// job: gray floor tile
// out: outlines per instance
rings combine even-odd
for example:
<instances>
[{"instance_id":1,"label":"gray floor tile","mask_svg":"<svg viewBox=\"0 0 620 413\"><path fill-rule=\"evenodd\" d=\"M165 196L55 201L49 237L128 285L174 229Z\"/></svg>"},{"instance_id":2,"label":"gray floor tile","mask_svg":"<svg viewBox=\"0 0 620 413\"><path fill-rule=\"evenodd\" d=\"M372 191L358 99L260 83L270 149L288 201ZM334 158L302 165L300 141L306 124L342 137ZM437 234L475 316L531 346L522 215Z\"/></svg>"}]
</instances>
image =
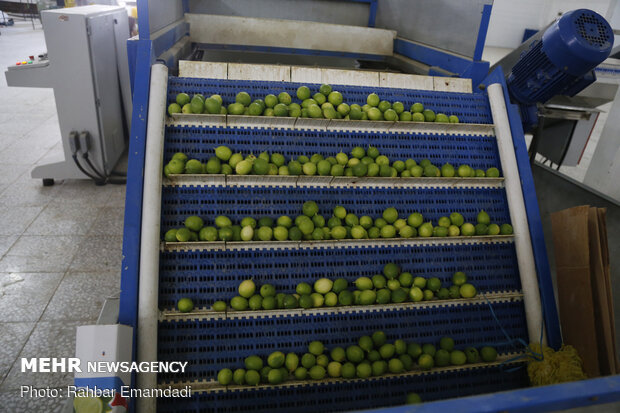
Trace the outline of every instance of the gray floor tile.
<instances>
[{"instance_id":1,"label":"gray floor tile","mask_svg":"<svg viewBox=\"0 0 620 413\"><path fill-rule=\"evenodd\" d=\"M9 206L0 204L0 235L21 235L36 218L44 208L41 206Z\"/></svg>"},{"instance_id":2,"label":"gray floor tile","mask_svg":"<svg viewBox=\"0 0 620 413\"><path fill-rule=\"evenodd\" d=\"M113 191L113 185L97 186L91 181L77 180L66 180L60 188L59 196L53 200L55 204L76 204L84 206L104 206L109 199Z\"/></svg>"},{"instance_id":3,"label":"gray floor tile","mask_svg":"<svg viewBox=\"0 0 620 413\"><path fill-rule=\"evenodd\" d=\"M0 330L3 332L0 335L0 384L8 373L17 357L27 340L35 325L35 323L32 322L28 323L0 323Z\"/></svg>"},{"instance_id":4,"label":"gray floor tile","mask_svg":"<svg viewBox=\"0 0 620 413\"><path fill-rule=\"evenodd\" d=\"M20 237L17 235L9 235L7 236L0 236L0 257L1 259L10 248L17 240Z\"/></svg>"},{"instance_id":5,"label":"gray floor tile","mask_svg":"<svg viewBox=\"0 0 620 413\"><path fill-rule=\"evenodd\" d=\"M4 322L34 322L38 321L60 283L63 277L63 273L0 273L0 319Z\"/></svg>"},{"instance_id":6,"label":"gray floor tile","mask_svg":"<svg viewBox=\"0 0 620 413\"><path fill-rule=\"evenodd\" d=\"M16 135L16 137L20 137L35 129L53 116L49 113L19 113L13 115L8 122L3 123L3 129L4 133Z\"/></svg>"},{"instance_id":7,"label":"gray floor tile","mask_svg":"<svg viewBox=\"0 0 620 413\"><path fill-rule=\"evenodd\" d=\"M92 207L88 207L72 204L66 204L62 205L56 204L49 204L45 208L26 230L25 234L30 235L86 235L93 225L101 210L100 208Z\"/></svg>"},{"instance_id":8,"label":"gray floor tile","mask_svg":"<svg viewBox=\"0 0 620 413\"><path fill-rule=\"evenodd\" d=\"M46 321L57 320L81 320L90 323L95 323L103 305L106 297L118 295L120 288L120 265L119 270L114 272L93 273L71 272L67 273L55 293L44 313L42 319Z\"/></svg>"},{"instance_id":9,"label":"gray floor tile","mask_svg":"<svg viewBox=\"0 0 620 413\"><path fill-rule=\"evenodd\" d=\"M4 164L3 167L3 172L0 176L0 184L11 184L16 181L19 177L28 172L28 171L33 168L29 165L17 164Z\"/></svg>"},{"instance_id":10,"label":"gray floor tile","mask_svg":"<svg viewBox=\"0 0 620 413\"><path fill-rule=\"evenodd\" d=\"M6 406L7 408L6 412L15 413L26 413L41 412L60 413L67 399L63 396L58 398L41 398L21 397L20 391L12 391L8 392L0 392L0 406ZM66 387L58 389L60 390L64 396L66 392Z\"/></svg>"},{"instance_id":11,"label":"gray floor tile","mask_svg":"<svg viewBox=\"0 0 620 413\"><path fill-rule=\"evenodd\" d=\"M13 246L0 262L0 271L5 272L63 272L67 270L76 252L84 242L84 238L77 236L31 236L23 235Z\"/></svg>"},{"instance_id":12,"label":"gray floor tile","mask_svg":"<svg viewBox=\"0 0 620 413\"><path fill-rule=\"evenodd\" d=\"M1 151L0 152L0 163L6 163L30 165L34 163L46 154L49 148L45 148L34 146L28 141L24 141L18 138L12 143Z\"/></svg>"},{"instance_id":13,"label":"gray floor tile","mask_svg":"<svg viewBox=\"0 0 620 413\"><path fill-rule=\"evenodd\" d=\"M125 207L125 203L126 185L111 185L111 195L109 199L106 204L107 207Z\"/></svg>"},{"instance_id":14,"label":"gray floor tile","mask_svg":"<svg viewBox=\"0 0 620 413\"><path fill-rule=\"evenodd\" d=\"M101 236L88 236L82 242L79 250L71 264L70 271L76 271L92 272L113 271L120 270L122 258L122 236L118 235L103 235Z\"/></svg>"},{"instance_id":15,"label":"gray floor tile","mask_svg":"<svg viewBox=\"0 0 620 413\"><path fill-rule=\"evenodd\" d=\"M103 207L94 223L90 228L89 235L122 235L123 231L124 207Z\"/></svg>"},{"instance_id":16,"label":"gray floor tile","mask_svg":"<svg viewBox=\"0 0 620 413\"><path fill-rule=\"evenodd\" d=\"M120 270L122 258L122 236L88 236L82 241L79 249L70 267L70 271L96 272L111 271Z\"/></svg>"},{"instance_id":17,"label":"gray floor tile","mask_svg":"<svg viewBox=\"0 0 620 413\"><path fill-rule=\"evenodd\" d=\"M45 206L58 196L61 190L62 184L45 187L42 184L42 180L31 178L30 174L31 168L30 168L10 185L0 196L0 205L4 205L13 207L20 206Z\"/></svg>"},{"instance_id":18,"label":"gray floor tile","mask_svg":"<svg viewBox=\"0 0 620 413\"><path fill-rule=\"evenodd\" d=\"M24 347L17 358L23 358L41 357L43 354L55 357L73 357L75 353L75 343L76 327L84 323L77 321L55 321L51 322L41 321L35 327ZM73 382L73 373L69 372L65 373L43 373L21 372L21 367L16 362L11 369L0 388L0 391L4 392L18 390L21 385L32 385L38 387L60 387L68 385Z\"/></svg>"}]
</instances>

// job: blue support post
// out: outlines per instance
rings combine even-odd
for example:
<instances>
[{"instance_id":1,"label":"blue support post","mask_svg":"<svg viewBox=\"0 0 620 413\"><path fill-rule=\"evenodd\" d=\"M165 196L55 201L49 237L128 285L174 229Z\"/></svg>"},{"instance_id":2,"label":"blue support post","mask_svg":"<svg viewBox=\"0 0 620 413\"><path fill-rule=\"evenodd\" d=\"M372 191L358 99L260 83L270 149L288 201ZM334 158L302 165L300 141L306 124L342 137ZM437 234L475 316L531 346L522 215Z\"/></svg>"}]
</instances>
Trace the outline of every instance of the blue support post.
<instances>
[{"instance_id":1,"label":"blue support post","mask_svg":"<svg viewBox=\"0 0 620 413\"><path fill-rule=\"evenodd\" d=\"M123 240L123 253L121 279L121 289L119 309L119 323L133 327L133 357L135 361L137 336L139 264L140 251L143 178L146 133L150 79L150 70L152 59L151 40L137 40L135 83L131 129L129 144ZM132 388L135 382L135 373L132 373Z\"/></svg>"},{"instance_id":2,"label":"blue support post","mask_svg":"<svg viewBox=\"0 0 620 413\"><path fill-rule=\"evenodd\" d=\"M490 19L492 9L492 5L488 5L484 5L483 7L481 20L478 32L478 35L474 52L473 61L481 61L484 47Z\"/></svg>"},{"instance_id":3,"label":"blue support post","mask_svg":"<svg viewBox=\"0 0 620 413\"><path fill-rule=\"evenodd\" d=\"M368 27L375 27L376 16L377 10L377 0L372 0L370 4Z\"/></svg>"},{"instance_id":4,"label":"blue support post","mask_svg":"<svg viewBox=\"0 0 620 413\"><path fill-rule=\"evenodd\" d=\"M148 0L138 0L137 3L138 20L138 24L139 38L146 40L150 39L150 33L148 5Z\"/></svg>"},{"instance_id":5,"label":"blue support post","mask_svg":"<svg viewBox=\"0 0 620 413\"><path fill-rule=\"evenodd\" d=\"M499 82L503 88L513 141L520 177L533 250L538 278L544 319L548 343L550 347L557 349L561 346L562 341L557 310L554 293L540 213L531 168L520 117L518 107L510 102L510 99L501 67L495 70L484 80L483 84L488 85Z\"/></svg>"}]
</instances>

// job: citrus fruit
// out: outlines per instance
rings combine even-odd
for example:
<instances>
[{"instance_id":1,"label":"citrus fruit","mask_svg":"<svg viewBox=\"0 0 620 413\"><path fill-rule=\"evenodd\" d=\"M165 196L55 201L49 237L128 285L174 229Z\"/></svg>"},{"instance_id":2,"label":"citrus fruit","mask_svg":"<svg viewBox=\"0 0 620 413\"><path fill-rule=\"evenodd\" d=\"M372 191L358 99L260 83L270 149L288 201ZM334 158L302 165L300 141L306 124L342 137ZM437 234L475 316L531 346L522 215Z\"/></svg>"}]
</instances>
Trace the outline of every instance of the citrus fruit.
<instances>
[{"instance_id":1,"label":"citrus fruit","mask_svg":"<svg viewBox=\"0 0 620 413\"><path fill-rule=\"evenodd\" d=\"M480 361L480 357L479 353L477 349L473 347L467 347L464 351L465 354L467 359L467 363L477 363Z\"/></svg>"},{"instance_id":2,"label":"citrus fruit","mask_svg":"<svg viewBox=\"0 0 620 413\"><path fill-rule=\"evenodd\" d=\"M479 223L475 225L475 234L479 236L488 235L488 227L487 225L482 223Z\"/></svg>"},{"instance_id":3,"label":"citrus fruit","mask_svg":"<svg viewBox=\"0 0 620 413\"><path fill-rule=\"evenodd\" d=\"M437 293L438 300L439 299L448 299L449 297L449 292L448 288L442 287Z\"/></svg>"},{"instance_id":4,"label":"citrus fruit","mask_svg":"<svg viewBox=\"0 0 620 413\"><path fill-rule=\"evenodd\" d=\"M252 370L247 370L245 374L245 382L247 385L254 386L258 385L260 381L260 375L258 371Z\"/></svg>"},{"instance_id":5,"label":"citrus fruit","mask_svg":"<svg viewBox=\"0 0 620 413\"><path fill-rule=\"evenodd\" d=\"M212 306L212 308L214 311L221 312L226 310L226 303L223 301L216 301Z\"/></svg>"},{"instance_id":6,"label":"citrus fruit","mask_svg":"<svg viewBox=\"0 0 620 413\"><path fill-rule=\"evenodd\" d=\"M288 115L288 108L285 104L281 103L279 103L273 108L274 112L274 115L278 117L287 117Z\"/></svg>"},{"instance_id":7,"label":"citrus fruit","mask_svg":"<svg viewBox=\"0 0 620 413\"><path fill-rule=\"evenodd\" d=\"M276 308L277 306L277 302L275 297L273 296L268 296L263 298L262 303L262 308L265 310L272 310Z\"/></svg>"},{"instance_id":8,"label":"citrus fruit","mask_svg":"<svg viewBox=\"0 0 620 413\"><path fill-rule=\"evenodd\" d=\"M450 352L442 348L435 353L434 358L434 362L436 366L441 367L445 367L449 365L450 365Z\"/></svg>"},{"instance_id":9,"label":"citrus fruit","mask_svg":"<svg viewBox=\"0 0 620 413\"><path fill-rule=\"evenodd\" d=\"M314 283L314 289L317 293L321 294L325 294L332 290L333 285L333 281L327 278L321 278Z\"/></svg>"},{"instance_id":10,"label":"citrus fruit","mask_svg":"<svg viewBox=\"0 0 620 413\"><path fill-rule=\"evenodd\" d=\"M319 89L319 92L325 96L328 96L332 91L332 87L328 84L322 84Z\"/></svg>"},{"instance_id":11,"label":"citrus fruit","mask_svg":"<svg viewBox=\"0 0 620 413\"><path fill-rule=\"evenodd\" d=\"M254 295L255 291L256 291L256 287L255 283L251 280L243 280L238 287L238 291L241 297L248 298L249 298Z\"/></svg>"},{"instance_id":12,"label":"citrus fruit","mask_svg":"<svg viewBox=\"0 0 620 413\"><path fill-rule=\"evenodd\" d=\"M460 227L460 231L463 236L471 236L475 235L476 232L475 227L473 224L466 222Z\"/></svg>"},{"instance_id":13,"label":"citrus fruit","mask_svg":"<svg viewBox=\"0 0 620 413\"><path fill-rule=\"evenodd\" d=\"M201 97L195 96L191 99L190 104L190 106L192 113L197 114L203 113L204 109L204 101L200 98Z\"/></svg>"},{"instance_id":14,"label":"citrus fruit","mask_svg":"<svg viewBox=\"0 0 620 413\"><path fill-rule=\"evenodd\" d=\"M385 121L397 121L399 118L397 113L392 109L388 109L384 112L383 116Z\"/></svg>"},{"instance_id":15,"label":"citrus fruit","mask_svg":"<svg viewBox=\"0 0 620 413\"><path fill-rule=\"evenodd\" d=\"M260 310L262 307L262 297L257 294L252 296L252 297L248 299L248 305L251 311L252 310Z\"/></svg>"},{"instance_id":16,"label":"citrus fruit","mask_svg":"<svg viewBox=\"0 0 620 413\"><path fill-rule=\"evenodd\" d=\"M187 228L181 228L176 231L176 237L178 242L187 242L190 240L192 232Z\"/></svg>"},{"instance_id":17,"label":"citrus fruit","mask_svg":"<svg viewBox=\"0 0 620 413\"><path fill-rule=\"evenodd\" d=\"M427 122L434 122L436 117L435 113L431 110L427 109L424 109L422 113L424 117L424 121Z\"/></svg>"},{"instance_id":18,"label":"citrus fruit","mask_svg":"<svg viewBox=\"0 0 620 413\"><path fill-rule=\"evenodd\" d=\"M435 118L435 122L440 123L449 123L449 119L448 116L442 113L438 113Z\"/></svg>"},{"instance_id":19,"label":"citrus fruit","mask_svg":"<svg viewBox=\"0 0 620 413\"><path fill-rule=\"evenodd\" d=\"M375 303L377 298L376 293L374 290L363 290L365 291L361 291L361 293L359 297L359 304L362 305L371 305Z\"/></svg>"},{"instance_id":20,"label":"citrus fruit","mask_svg":"<svg viewBox=\"0 0 620 413\"><path fill-rule=\"evenodd\" d=\"M268 372L268 382L271 384L275 384L273 385L280 384L283 380L284 382L284 378L280 370L274 368Z\"/></svg>"},{"instance_id":21,"label":"citrus fruit","mask_svg":"<svg viewBox=\"0 0 620 413\"><path fill-rule=\"evenodd\" d=\"M424 277L418 276L414 278L413 282L413 286L422 289L426 288L427 281Z\"/></svg>"},{"instance_id":22,"label":"citrus fruit","mask_svg":"<svg viewBox=\"0 0 620 413\"><path fill-rule=\"evenodd\" d=\"M176 233L177 233L177 229L170 229L165 233L164 238L165 242L177 242Z\"/></svg>"},{"instance_id":23,"label":"citrus fruit","mask_svg":"<svg viewBox=\"0 0 620 413\"><path fill-rule=\"evenodd\" d=\"M400 267L395 263L389 263L385 265L383 269L383 273L387 279L395 279L400 273Z\"/></svg>"},{"instance_id":24,"label":"citrus fruit","mask_svg":"<svg viewBox=\"0 0 620 413\"><path fill-rule=\"evenodd\" d=\"M188 94L184 93L179 93L178 95L177 93L176 100L175 98L177 104L182 107L183 106L189 103L190 103L190 97Z\"/></svg>"},{"instance_id":25,"label":"citrus fruit","mask_svg":"<svg viewBox=\"0 0 620 413\"><path fill-rule=\"evenodd\" d=\"M465 273L459 271L459 272L454 273L453 278L452 276L452 281L454 285L460 286L466 283L467 279L467 277Z\"/></svg>"},{"instance_id":26,"label":"citrus fruit","mask_svg":"<svg viewBox=\"0 0 620 413\"><path fill-rule=\"evenodd\" d=\"M371 376L372 374L372 368L370 364L366 362L365 362L358 364L356 368L356 374L358 378L367 378Z\"/></svg>"},{"instance_id":27,"label":"citrus fruit","mask_svg":"<svg viewBox=\"0 0 620 413\"><path fill-rule=\"evenodd\" d=\"M213 114L219 114L221 110L221 102L216 99L212 97L206 99L204 103L205 107L206 113ZM262 113L262 109L261 107L261 111Z\"/></svg>"},{"instance_id":28,"label":"citrus fruit","mask_svg":"<svg viewBox=\"0 0 620 413\"><path fill-rule=\"evenodd\" d=\"M360 363L364 358L364 351L360 347L356 345L353 345L346 348L346 354L347 360L353 363Z\"/></svg>"},{"instance_id":29,"label":"citrus fruit","mask_svg":"<svg viewBox=\"0 0 620 413\"><path fill-rule=\"evenodd\" d=\"M403 372L404 371L404 367L403 363L400 359L396 358L393 358L389 360L388 365L388 370L393 374L398 374Z\"/></svg>"},{"instance_id":30,"label":"citrus fruit","mask_svg":"<svg viewBox=\"0 0 620 413\"><path fill-rule=\"evenodd\" d=\"M467 358L464 352L459 350L455 350L450 353L450 361L452 365L463 365L467 362Z\"/></svg>"},{"instance_id":31,"label":"citrus fruit","mask_svg":"<svg viewBox=\"0 0 620 413\"><path fill-rule=\"evenodd\" d=\"M394 303L402 303L406 301L408 297L408 291L407 291L403 288L398 288L394 290L393 290L391 294L391 301Z\"/></svg>"},{"instance_id":32,"label":"citrus fruit","mask_svg":"<svg viewBox=\"0 0 620 413\"><path fill-rule=\"evenodd\" d=\"M236 103L239 103L243 105L243 106L247 106L251 104L251 99L250 95L246 92L242 91L242 92L237 93L235 100Z\"/></svg>"},{"instance_id":33,"label":"citrus fruit","mask_svg":"<svg viewBox=\"0 0 620 413\"><path fill-rule=\"evenodd\" d=\"M499 172L498 168L492 167L488 169L487 169L485 174L487 177L491 177L496 178L500 176L500 172Z\"/></svg>"},{"instance_id":34,"label":"citrus fruit","mask_svg":"<svg viewBox=\"0 0 620 413\"><path fill-rule=\"evenodd\" d=\"M459 118L455 115L450 115L448 119L449 119L449 123L459 123Z\"/></svg>"},{"instance_id":35,"label":"citrus fruit","mask_svg":"<svg viewBox=\"0 0 620 413\"><path fill-rule=\"evenodd\" d=\"M238 368L240 369L236 369L233 373L233 382L238 385L242 385L245 384L245 378L246 372L244 369Z\"/></svg>"},{"instance_id":36,"label":"citrus fruit","mask_svg":"<svg viewBox=\"0 0 620 413\"><path fill-rule=\"evenodd\" d=\"M457 299L461 298L460 291L460 287L455 285L453 285L449 287L449 297L453 299Z\"/></svg>"},{"instance_id":37,"label":"citrus fruit","mask_svg":"<svg viewBox=\"0 0 620 413\"><path fill-rule=\"evenodd\" d=\"M418 359L418 364L422 370L429 370L433 368L434 364L434 360L432 355L426 354L422 354Z\"/></svg>"},{"instance_id":38,"label":"citrus fruit","mask_svg":"<svg viewBox=\"0 0 620 413\"><path fill-rule=\"evenodd\" d=\"M179 104L175 103L173 103L168 106L168 114L171 115L176 113L180 113L182 112L182 108Z\"/></svg>"},{"instance_id":39,"label":"citrus fruit","mask_svg":"<svg viewBox=\"0 0 620 413\"><path fill-rule=\"evenodd\" d=\"M177 303L177 307L179 311L185 313L190 312L193 310L194 306L193 301L189 298L181 298Z\"/></svg>"},{"instance_id":40,"label":"citrus fruit","mask_svg":"<svg viewBox=\"0 0 620 413\"><path fill-rule=\"evenodd\" d=\"M244 362L245 368L248 370L252 370L257 371L261 370L263 367L263 360L259 357L255 355L245 357Z\"/></svg>"},{"instance_id":41,"label":"citrus fruit","mask_svg":"<svg viewBox=\"0 0 620 413\"><path fill-rule=\"evenodd\" d=\"M488 229L487 234L490 235L494 236L495 235L499 235L501 231L500 226L494 223L489 225L488 224L487 231Z\"/></svg>"},{"instance_id":42,"label":"citrus fruit","mask_svg":"<svg viewBox=\"0 0 620 413\"><path fill-rule=\"evenodd\" d=\"M267 360L267 364L271 367L275 369L279 368L284 364L286 356L282 352L278 351L275 351L268 356Z\"/></svg>"},{"instance_id":43,"label":"citrus fruit","mask_svg":"<svg viewBox=\"0 0 620 413\"><path fill-rule=\"evenodd\" d=\"M367 113L368 119L371 120L376 121L383 120L383 115L381 111L377 108L373 107L374 108L370 108Z\"/></svg>"},{"instance_id":44,"label":"citrus fruit","mask_svg":"<svg viewBox=\"0 0 620 413\"><path fill-rule=\"evenodd\" d=\"M315 175L317 171L317 165L311 162L306 162L308 163L304 163L302 167L302 170L304 174L309 176L313 176Z\"/></svg>"},{"instance_id":45,"label":"citrus fruit","mask_svg":"<svg viewBox=\"0 0 620 413\"><path fill-rule=\"evenodd\" d=\"M461 285L459 289L459 291L460 295L464 298L471 298L475 297L477 293L476 289L472 284L466 283L462 285Z\"/></svg>"},{"instance_id":46,"label":"citrus fruit","mask_svg":"<svg viewBox=\"0 0 620 413\"><path fill-rule=\"evenodd\" d=\"M408 393L406 397L406 404L418 404L422 403L422 400L420 396L416 393Z\"/></svg>"},{"instance_id":47,"label":"citrus fruit","mask_svg":"<svg viewBox=\"0 0 620 413\"><path fill-rule=\"evenodd\" d=\"M500 234L503 235L509 235L513 234L513 227L509 224L502 224L500 227Z\"/></svg>"},{"instance_id":48,"label":"citrus fruit","mask_svg":"<svg viewBox=\"0 0 620 413\"><path fill-rule=\"evenodd\" d=\"M296 94L299 100L303 101L310 98L311 94L310 89L306 86L300 86L297 90Z\"/></svg>"},{"instance_id":49,"label":"citrus fruit","mask_svg":"<svg viewBox=\"0 0 620 413\"><path fill-rule=\"evenodd\" d=\"M450 337L442 337L440 340L439 344L440 348L448 351L449 352L453 350L455 345L455 344L454 340Z\"/></svg>"},{"instance_id":50,"label":"citrus fruit","mask_svg":"<svg viewBox=\"0 0 620 413\"><path fill-rule=\"evenodd\" d=\"M341 93L337 91L332 91L332 92L328 94L327 98L328 102L332 104L335 107L339 106L343 101L343 97Z\"/></svg>"}]
</instances>

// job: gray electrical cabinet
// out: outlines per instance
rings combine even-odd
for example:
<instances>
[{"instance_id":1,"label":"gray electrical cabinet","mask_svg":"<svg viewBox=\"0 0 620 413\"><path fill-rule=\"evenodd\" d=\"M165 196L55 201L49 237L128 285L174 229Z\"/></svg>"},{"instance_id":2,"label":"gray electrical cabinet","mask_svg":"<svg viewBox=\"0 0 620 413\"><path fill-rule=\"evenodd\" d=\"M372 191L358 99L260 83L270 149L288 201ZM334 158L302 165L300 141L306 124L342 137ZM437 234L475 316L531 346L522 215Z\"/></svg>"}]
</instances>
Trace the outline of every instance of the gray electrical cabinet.
<instances>
[{"instance_id":1,"label":"gray electrical cabinet","mask_svg":"<svg viewBox=\"0 0 620 413\"><path fill-rule=\"evenodd\" d=\"M71 134L88 132L88 156L100 174L109 175L126 148L131 110L131 99L126 48L129 32L127 12L123 7L98 5L43 11L41 15L48 55L7 68L5 73L8 86L51 87L54 91L64 151L64 159L58 162L37 167L32 172L32 178L53 179L87 178L77 167L72 157L74 153L69 142ZM86 164L83 169L94 173ZM83 160L80 152L78 159Z\"/></svg>"}]
</instances>

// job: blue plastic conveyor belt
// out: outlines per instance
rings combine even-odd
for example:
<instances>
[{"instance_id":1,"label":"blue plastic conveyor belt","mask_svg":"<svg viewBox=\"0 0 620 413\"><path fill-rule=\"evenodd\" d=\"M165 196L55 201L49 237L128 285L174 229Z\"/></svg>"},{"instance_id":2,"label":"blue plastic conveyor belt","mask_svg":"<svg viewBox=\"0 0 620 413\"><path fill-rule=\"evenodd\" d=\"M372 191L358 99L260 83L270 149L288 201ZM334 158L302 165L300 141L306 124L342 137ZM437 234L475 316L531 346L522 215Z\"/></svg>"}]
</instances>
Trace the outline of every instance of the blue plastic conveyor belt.
<instances>
[{"instance_id":1,"label":"blue plastic conveyor belt","mask_svg":"<svg viewBox=\"0 0 620 413\"><path fill-rule=\"evenodd\" d=\"M190 361L185 374L158 375L160 385L212 382L221 368L241 368L245 357L255 354L266 357L273 351L305 353L310 340L321 340L328 347L353 345L360 336L382 329L391 341L400 338L410 342L435 343L443 336L454 337L458 350L470 346L495 345L501 354L523 351L508 344L499 323L511 338L528 339L523 303L521 298L494 302L492 306L481 300L447 305L400 307L347 311L345 306L335 311L306 311L200 317L189 314L179 317L161 317L158 333L159 360ZM441 245L363 245L345 248L336 246L301 249L286 247L250 250L162 250L160 260L159 310L173 310L180 297L191 297L197 308L207 309L215 300L231 301L241 280L252 278L259 284L272 283L278 292L293 293L296 285L322 277L345 278L351 283L358 277L378 274L386 263L395 262L415 276L438 277L446 286L455 271L464 271L480 292L519 293L521 288L513 240L483 243L476 241ZM421 212L427 222L458 211L473 224L481 208L488 212L493 223L510 223L510 217L504 187L394 187L260 186L214 186L189 183L183 186L166 185L162 189L162 232L182 226L187 215L200 215L209 226L218 215L226 215L236 223L246 216L276 218L282 215L300 216L304 201L313 200L319 204L319 213L329 218L334 207L340 205L359 216L379 217L384 209L394 205L403 219L413 212ZM224 388L196 393L189 399L159 399L157 412L314 412L345 411L403 404L407 393L418 392L425 401L519 388L527 385L526 369L515 370L498 365L469 367L451 371L430 371L420 375L377 377L365 380L326 382L307 382L299 385L249 388ZM373 145L392 160L429 159L437 166L449 161L452 165L468 164L475 168L501 167L495 137L466 134L359 132L170 125L166 127L165 163L178 151L206 163L220 144L242 153L280 152L287 158L318 153L326 157L342 151L349 153L353 147ZM348 103L364 104L367 94L377 92L382 99L403 102L406 107L418 101L434 111L458 115L462 123L493 123L486 93L456 93L334 85ZM279 82L218 80L169 77L168 98L171 102L179 92L221 95L225 104L233 103L236 92L246 90L254 99L286 91L296 100L295 91L302 84ZM314 94L319 85L309 85Z\"/></svg>"}]
</instances>

